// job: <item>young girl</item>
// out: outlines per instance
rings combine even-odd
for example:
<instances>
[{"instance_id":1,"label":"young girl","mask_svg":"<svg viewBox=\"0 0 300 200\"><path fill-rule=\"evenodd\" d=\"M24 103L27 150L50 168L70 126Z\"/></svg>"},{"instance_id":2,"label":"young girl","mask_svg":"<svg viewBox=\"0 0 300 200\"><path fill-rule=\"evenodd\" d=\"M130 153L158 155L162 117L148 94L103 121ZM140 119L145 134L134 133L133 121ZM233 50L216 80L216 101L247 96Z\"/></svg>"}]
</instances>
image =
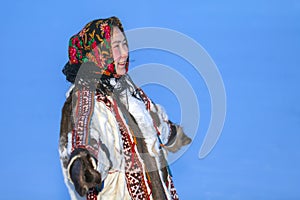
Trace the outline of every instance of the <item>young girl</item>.
<instances>
[{"instance_id":1,"label":"young girl","mask_svg":"<svg viewBox=\"0 0 300 200\"><path fill-rule=\"evenodd\" d=\"M143 91L134 84L127 73L129 63L128 44L122 25L118 18L112 16L111 18L95 20L89 23L77 34L71 37L69 45L69 60L63 70L67 80L72 83L67 99L63 107L61 125L59 151L64 176L71 198L75 200L80 199L94 200L98 199L111 200L129 199L164 200L179 199L175 189L166 159L168 151L175 152L182 146L190 143L191 139L184 134L182 128L169 120L162 107L152 102Z\"/></svg>"}]
</instances>

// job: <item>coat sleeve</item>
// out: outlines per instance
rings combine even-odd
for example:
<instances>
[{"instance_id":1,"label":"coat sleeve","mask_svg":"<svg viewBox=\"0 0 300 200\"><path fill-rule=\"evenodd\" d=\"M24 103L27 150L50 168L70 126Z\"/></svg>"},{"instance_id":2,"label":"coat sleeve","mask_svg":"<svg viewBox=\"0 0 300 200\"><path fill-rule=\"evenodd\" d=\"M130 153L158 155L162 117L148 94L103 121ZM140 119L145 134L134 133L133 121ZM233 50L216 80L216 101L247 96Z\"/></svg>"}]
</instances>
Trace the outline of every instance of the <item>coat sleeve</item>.
<instances>
[{"instance_id":1,"label":"coat sleeve","mask_svg":"<svg viewBox=\"0 0 300 200\"><path fill-rule=\"evenodd\" d=\"M152 102L150 104L150 113L152 117L154 124L154 125L158 130L160 139L163 147L167 150L174 153L178 151L181 147L186 145L190 143L191 139L185 134L182 127L176 124L169 120L167 115L163 107L159 105Z\"/></svg>"},{"instance_id":2,"label":"coat sleeve","mask_svg":"<svg viewBox=\"0 0 300 200\"><path fill-rule=\"evenodd\" d=\"M76 149L85 149L95 157L93 158L97 158L99 147L99 139L97 135L91 134L91 121L94 113L95 101L95 92L86 87L82 87L73 92L73 120L74 124L72 132L72 146L71 150L72 152Z\"/></svg>"},{"instance_id":3,"label":"coat sleeve","mask_svg":"<svg viewBox=\"0 0 300 200\"><path fill-rule=\"evenodd\" d=\"M60 134L59 149L61 164L64 180L69 192L72 199L82 199L75 190L73 183L70 177L70 168L75 160L83 155L79 152L87 152L91 155L90 160L95 170L97 167L97 161L98 143L97 137L91 135L90 123L93 116L94 110L94 101L95 95L92 91L87 88L83 87L79 89L75 89L73 85L69 91L67 95L67 99L63 107L62 112L61 127Z\"/></svg>"}]
</instances>

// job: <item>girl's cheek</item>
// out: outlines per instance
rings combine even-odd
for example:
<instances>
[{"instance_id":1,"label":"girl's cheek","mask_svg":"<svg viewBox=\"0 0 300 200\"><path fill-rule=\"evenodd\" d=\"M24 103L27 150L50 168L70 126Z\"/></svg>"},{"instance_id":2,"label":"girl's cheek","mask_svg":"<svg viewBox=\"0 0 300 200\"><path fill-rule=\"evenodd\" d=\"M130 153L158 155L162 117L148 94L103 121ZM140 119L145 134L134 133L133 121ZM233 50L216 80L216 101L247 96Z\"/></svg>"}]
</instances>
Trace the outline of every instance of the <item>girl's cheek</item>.
<instances>
[{"instance_id":1,"label":"girl's cheek","mask_svg":"<svg viewBox=\"0 0 300 200\"><path fill-rule=\"evenodd\" d=\"M116 60L120 57L120 53L118 49L113 49L113 56L114 60Z\"/></svg>"}]
</instances>

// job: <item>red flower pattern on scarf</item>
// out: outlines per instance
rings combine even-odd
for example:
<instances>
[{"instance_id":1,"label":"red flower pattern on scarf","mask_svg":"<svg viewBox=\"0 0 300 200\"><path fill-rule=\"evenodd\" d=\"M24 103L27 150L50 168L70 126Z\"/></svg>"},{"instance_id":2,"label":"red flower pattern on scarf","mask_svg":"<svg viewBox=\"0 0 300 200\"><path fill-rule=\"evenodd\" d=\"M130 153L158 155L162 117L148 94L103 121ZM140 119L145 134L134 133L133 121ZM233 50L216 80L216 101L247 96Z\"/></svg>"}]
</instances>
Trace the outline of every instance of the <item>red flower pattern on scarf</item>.
<instances>
[{"instance_id":1,"label":"red flower pattern on scarf","mask_svg":"<svg viewBox=\"0 0 300 200\"><path fill-rule=\"evenodd\" d=\"M69 64L81 64L85 62L93 62L98 66L99 70L96 74L106 74L104 75L119 77L116 73L113 58L111 47L111 35L112 27L115 26L119 27L122 32L124 31L120 21L115 17L111 17L111 18L95 20L89 23L77 34L71 37L69 44ZM128 69L128 58L126 66L126 72Z\"/></svg>"}]
</instances>

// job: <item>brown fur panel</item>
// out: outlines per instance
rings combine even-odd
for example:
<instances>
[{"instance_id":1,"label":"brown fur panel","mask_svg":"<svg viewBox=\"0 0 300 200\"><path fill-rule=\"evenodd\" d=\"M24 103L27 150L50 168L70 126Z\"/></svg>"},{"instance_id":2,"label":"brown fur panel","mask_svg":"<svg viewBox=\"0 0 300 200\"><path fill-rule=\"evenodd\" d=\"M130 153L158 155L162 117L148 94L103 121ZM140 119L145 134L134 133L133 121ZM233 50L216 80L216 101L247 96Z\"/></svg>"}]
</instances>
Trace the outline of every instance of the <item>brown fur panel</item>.
<instances>
[{"instance_id":1,"label":"brown fur panel","mask_svg":"<svg viewBox=\"0 0 300 200\"><path fill-rule=\"evenodd\" d=\"M147 146L141 131L134 117L131 115L123 104L117 100L117 101L122 112L127 120L130 127L134 134L135 138L137 142L137 148L140 156L145 164L147 173L148 173L151 184L151 187L153 199L158 200L165 200L166 198L161 180L159 173L159 167L161 166L158 166L154 157L152 157L148 151Z\"/></svg>"},{"instance_id":2,"label":"brown fur panel","mask_svg":"<svg viewBox=\"0 0 300 200\"><path fill-rule=\"evenodd\" d=\"M159 127L160 125L160 121L159 117L157 113L150 110L150 114L156 126ZM158 110L156 105L154 104L153 104L156 110Z\"/></svg>"},{"instance_id":3,"label":"brown fur panel","mask_svg":"<svg viewBox=\"0 0 300 200\"><path fill-rule=\"evenodd\" d=\"M69 170L70 176L70 177L74 185L76 190L80 196L84 196L88 192L89 188L95 188L93 187L101 188L101 174L96 170L94 164L92 163L96 162L96 159L92 157L92 155L85 149L78 148L73 151L70 157L69 165L70 172Z\"/></svg>"},{"instance_id":4,"label":"brown fur panel","mask_svg":"<svg viewBox=\"0 0 300 200\"><path fill-rule=\"evenodd\" d=\"M71 92L69 96L66 100L62 109L62 114L60 128L60 133L59 146L60 150L65 149L67 148L68 138L68 133L72 131L72 95ZM60 158L63 159L63 164L65 168L67 166L68 158Z\"/></svg>"}]
</instances>

